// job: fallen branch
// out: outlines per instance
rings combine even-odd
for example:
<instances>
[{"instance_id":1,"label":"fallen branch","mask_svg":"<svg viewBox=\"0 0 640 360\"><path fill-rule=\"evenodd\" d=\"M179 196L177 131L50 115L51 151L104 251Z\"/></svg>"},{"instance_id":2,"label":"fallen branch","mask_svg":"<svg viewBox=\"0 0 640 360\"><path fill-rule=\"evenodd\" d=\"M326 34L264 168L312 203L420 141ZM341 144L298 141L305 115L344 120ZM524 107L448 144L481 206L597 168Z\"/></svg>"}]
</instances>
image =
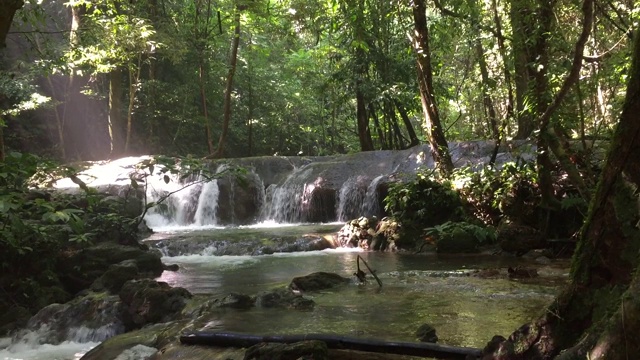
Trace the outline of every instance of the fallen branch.
<instances>
[{"instance_id":1,"label":"fallen branch","mask_svg":"<svg viewBox=\"0 0 640 360\"><path fill-rule=\"evenodd\" d=\"M458 347L430 343L408 342L394 342L372 339L366 339L325 334L285 335L256 335L228 332L208 332L202 331L181 335L180 340L182 344L246 348L261 343L294 343L304 341L313 340L325 342L329 349L353 350L360 351L436 358L441 359L456 359L477 358L481 357L481 350L476 348Z\"/></svg>"},{"instance_id":2,"label":"fallen branch","mask_svg":"<svg viewBox=\"0 0 640 360\"><path fill-rule=\"evenodd\" d=\"M381 286L382 288L382 283L381 281L376 274L369 266L365 260L359 255L357 257L357 271L356 275L360 280L360 281L364 282L365 280L364 272L361 271L359 263L362 261L368 270L371 274L376 280L380 288Z\"/></svg>"}]
</instances>

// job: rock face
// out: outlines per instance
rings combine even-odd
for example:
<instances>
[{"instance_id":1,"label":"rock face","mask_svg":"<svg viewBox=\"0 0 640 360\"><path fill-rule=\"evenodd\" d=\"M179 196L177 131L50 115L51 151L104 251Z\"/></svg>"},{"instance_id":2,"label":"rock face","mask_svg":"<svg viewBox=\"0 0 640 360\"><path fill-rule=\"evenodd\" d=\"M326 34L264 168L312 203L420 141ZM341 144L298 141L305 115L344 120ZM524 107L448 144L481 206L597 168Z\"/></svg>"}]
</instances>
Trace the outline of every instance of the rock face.
<instances>
[{"instance_id":1,"label":"rock face","mask_svg":"<svg viewBox=\"0 0 640 360\"><path fill-rule=\"evenodd\" d=\"M172 288L166 283L148 279L134 280L126 282L120 291L119 296L123 305L122 318L125 325L128 330L140 328L151 323L165 322L174 319L179 315L181 310L185 307L187 299L191 298L191 294L184 288Z\"/></svg>"}]
</instances>

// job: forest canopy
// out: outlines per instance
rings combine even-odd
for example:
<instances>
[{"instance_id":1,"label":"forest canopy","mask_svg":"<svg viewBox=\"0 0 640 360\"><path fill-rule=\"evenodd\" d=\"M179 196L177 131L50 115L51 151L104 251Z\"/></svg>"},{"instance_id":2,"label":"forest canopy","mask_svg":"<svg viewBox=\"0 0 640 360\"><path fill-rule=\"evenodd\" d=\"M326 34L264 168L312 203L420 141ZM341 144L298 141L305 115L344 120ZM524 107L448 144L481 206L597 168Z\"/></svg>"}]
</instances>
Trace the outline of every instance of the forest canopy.
<instances>
[{"instance_id":1,"label":"forest canopy","mask_svg":"<svg viewBox=\"0 0 640 360\"><path fill-rule=\"evenodd\" d=\"M2 2L2 24L3 56L0 77L0 101L5 145L8 149L31 152L65 161L112 158L125 155L152 154L240 157L260 155L320 155L380 149L399 149L426 142L446 145L446 141L528 139L548 133L562 141L579 140L586 152L596 139L608 139L620 109L629 62L631 29L639 16L632 0L592 3L589 9L574 1L557 2L477 0L443 2L214 0L58 1L13 1ZM562 91L562 99L546 121L539 118ZM577 80L562 88L574 68ZM580 49L575 46L587 31ZM571 61L577 55L580 67Z\"/></svg>"}]
</instances>

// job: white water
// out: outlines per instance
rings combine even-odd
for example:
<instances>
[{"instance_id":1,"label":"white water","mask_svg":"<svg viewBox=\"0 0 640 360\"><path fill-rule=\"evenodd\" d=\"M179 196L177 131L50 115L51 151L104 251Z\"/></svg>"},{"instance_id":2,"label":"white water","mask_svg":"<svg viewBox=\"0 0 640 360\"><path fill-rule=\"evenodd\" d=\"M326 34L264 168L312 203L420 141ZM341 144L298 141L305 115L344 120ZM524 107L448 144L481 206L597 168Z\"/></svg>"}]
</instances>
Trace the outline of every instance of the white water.
<instances>
[{"instance_id":1,"label":"white water","mask_svg":"<svg viewBox=\"0 0 640 360\"><path fill-rule=\"evenodd\" d=\"M114 324L109 324L96 329L91 329L84 326L74 327L68 328L63 337L67 339L61 342L54 339L60 336L47 324L43 324L38 330L21 330L11 338L8 337L0 339L0 360L71 360L80 359L83 355L101 342L121 332Z\"/></svg>"}]
</instances>

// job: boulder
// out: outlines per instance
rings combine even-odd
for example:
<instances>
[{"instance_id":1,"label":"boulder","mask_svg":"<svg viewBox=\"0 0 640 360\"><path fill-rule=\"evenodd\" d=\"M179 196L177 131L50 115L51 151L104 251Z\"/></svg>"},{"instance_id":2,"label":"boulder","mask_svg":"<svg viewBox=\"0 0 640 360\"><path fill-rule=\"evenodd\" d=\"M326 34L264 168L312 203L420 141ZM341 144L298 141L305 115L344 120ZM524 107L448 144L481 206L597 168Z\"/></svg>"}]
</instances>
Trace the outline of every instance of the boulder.
<instances>
[{"instance_id":1,"label":"boulder","mask_svg":"<svg viewBox=\"0 0 640 360\"><path fill-rule=\"evenodd\" d=\"M290 289L303 292L317 291L336 287L350 282L350 279L346 278L334 273L321 272L317 272L304 276L294 278L289 286Z\"/></svg>"},{"instance_id":2,"label":"boulder","mask_svg":"<svg viewBox=\"0 0 640 360\"><path fill-rule=\"evenodd\" d=\"M455 227L449 232L440 234L437 241L436 251L439 253L475 253L479 251L479 240L472 234L459 227Z\"/></svg>"},{"instance_id":3,"label":"boulder","mask_svg":"<svg viewBox=\"0 0 640 360\"><path fill-rule=\"evenodd\" d=\"M131 280L125 283L120 291L119 296L123 304L122 318L125 325L128 330L140 328L148 324L168 321L176 319L180 314L181 310L185 307L187 299L191 298L191 294L186 289L178 287L173 288L164 282L159 282L149 279L143 279L141 280Z\"/></svg>"},{"instance_id":4,"label":"boulder","mask_svg":"<svg viewBox=\"0 0 640 360\"><path fill-rule=\"evenodd\" d=\"M91 290L98 291L106 290L113 294L118 294L125 282L139 278L139 271L135 260L131 259L129 260L125 260L118 264L111 265L108 270L91 285Z\"/></svg>"},{"instance_id":5,"label":"boulder","mask_svg":"<svg viewBox=\"0 0 640 360\"><path fill-rule=\"evenodd\" d=\"M59 261L59 270L60 278L66 290L72 293L76 293L87 288L97 279L110 269L113 264L118 264L128 260L132 260L137 268L139 275L143 275L153 277L159 276L164 270L160 255L156 252L149 251L143 246L135 246L121 245L109 242L104 242L73 252L65 253L61 256L65 257Z\"/></svg>"},{"instance_id":6,"label":"boulder","mask_svg":"<svg viewBox=\"0 0 640 360\"><path fill-rule=\"evenodd\" d=\"M417 339L422 342L436 343L438 340L438 338L436 334L436 329L432 326L428 324L423 324L417 329L416 334L415 333Z\"/></svg>"},{"instance_id":7,"label":"boulder","mask_svg":"<svg viewBox=\"0 0 640 360\"><path fill-rule=\"evenodd\" d=\"M281 288L263 292L257 295L255 303L257 307L270 308L287 308L299 310L312 310L316 303L313 300L305 298L298 294L294 294L289 288Z\"/></svg>"},{"instance_id":8,"label":"boulder","mask_svg":"<svg viewBox=\"0 0 640 360\"><path fill-rule=\"evenodd\" d=\"M503 251L514 253L518 255L522 255L532 250L545 248L548 245L546 240L542 235L539 230L525 225L513 224L501 224L498 229L497 239Z\"/></svg>"}]
</instances>

